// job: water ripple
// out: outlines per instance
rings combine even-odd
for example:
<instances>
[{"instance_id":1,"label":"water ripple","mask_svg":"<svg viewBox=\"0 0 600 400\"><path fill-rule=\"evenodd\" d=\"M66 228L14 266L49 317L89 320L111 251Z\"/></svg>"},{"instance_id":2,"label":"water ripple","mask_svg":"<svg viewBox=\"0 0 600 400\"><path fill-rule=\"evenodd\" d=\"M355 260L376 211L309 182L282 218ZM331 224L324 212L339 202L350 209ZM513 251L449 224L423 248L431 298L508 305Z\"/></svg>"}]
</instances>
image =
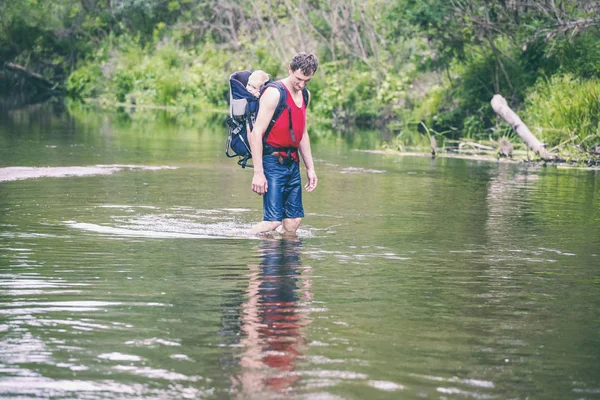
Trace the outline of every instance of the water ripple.
<instances>
[{"instance_id":1,"label":"water ripple","mask_svg":"<svg viewBox=\"0 0 600 400\"><path fill-rule=\"evenodd\" d=\"M112 361L141 361L142 359L141 357L134 355L129 355L116 352L112 352L114 353L104 353L97 356L97 358L104 359Z\"/></svg>"},{"instance_id":2,"label":"water ripple","mask_svg":"<svg viewBox=\"0 0 600 400\"><path fill-rule=\"evenodd\" d=\"M167 166L122 165L116 164L114 165L76 166L64 167L10 167L0 168L0 182L7 181L21 180L34 178L65 177L100 175L109 175L124 170L150 170L173 169L177 169L177 167Z\"/></svg>"},{"instance_id":3,"label":"water ripple","mask_svg":"<svg viewBox=\"0 0 600 400\"><path fill-rule=\"evenodd\" d=\"M143 367L141 368L133 366L118 365L113 367L114 369L142 376L153 379L163 379L171 381L189 381L196 382L202 379L200 376L189 376L179 373L169 371L162 369L155 369L148 367Z\"/></svg>"}]
</instances>

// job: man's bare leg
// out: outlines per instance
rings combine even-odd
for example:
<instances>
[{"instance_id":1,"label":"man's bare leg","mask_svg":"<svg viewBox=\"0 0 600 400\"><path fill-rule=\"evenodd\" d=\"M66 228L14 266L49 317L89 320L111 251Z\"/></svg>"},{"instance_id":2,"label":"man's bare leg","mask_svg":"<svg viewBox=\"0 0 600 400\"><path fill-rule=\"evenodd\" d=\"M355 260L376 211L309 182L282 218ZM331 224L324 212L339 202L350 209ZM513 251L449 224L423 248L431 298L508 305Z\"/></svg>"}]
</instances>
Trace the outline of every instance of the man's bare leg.
<instances>
[{"instance_id":1,"label":"man's bare leg","mask_svg":"<svg viewBox=\"0 0 600 400\"><path fill-rule=\"evenodd\" d=\"M259 234L268 232L273 231L281 225L281 222L277 221L262 221L253 227L250 232L252 234Z\"/></svg>"},{"instance_id":2,"label":"man's bare leg","mask_svg":"<svg viewBox=\"0 0 600 400\"><path fill-rule=\"evenodd\" d=\"M282 235L292 237L296 236L296 232L301 222L302 218L288 218L283 220L283 230Z\"/></svg>"}]
</instances>

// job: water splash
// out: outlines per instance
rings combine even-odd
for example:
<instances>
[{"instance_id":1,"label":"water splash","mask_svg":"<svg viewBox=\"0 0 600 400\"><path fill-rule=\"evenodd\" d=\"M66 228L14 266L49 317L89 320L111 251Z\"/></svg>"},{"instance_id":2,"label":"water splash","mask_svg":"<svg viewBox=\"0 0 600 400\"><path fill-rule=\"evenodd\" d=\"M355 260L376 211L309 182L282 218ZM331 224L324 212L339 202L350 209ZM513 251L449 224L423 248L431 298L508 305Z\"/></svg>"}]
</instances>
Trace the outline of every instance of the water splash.
<instances>
[{"instance_id":1,"label":"water splash","mask_svg":"<svg viewBox=\"0 0 600 400\"><path fill-rule=\"evenodd\" d=\"M161 210L148 206L139 206L133 207L125 205L102 205L98 207L106 209L122 210L127 214L110 216L111 223L104 224L76 221L65 221L65 224L72 228L108 236L116 236L163 239L169 238L208 239L212 238L227 239L261 239L261 236L249 234L254 222L250 223L242 220L247 218L243 216L253 210L239 208L207 209L196 209L189 207L174 207L167 210ZM302 237L314 237L311 229L299 229L297 233ZM273 232L274 237L278 236L279 232ZM137 212L132 215L131 210Z\"/></svg>"}]
</instances>

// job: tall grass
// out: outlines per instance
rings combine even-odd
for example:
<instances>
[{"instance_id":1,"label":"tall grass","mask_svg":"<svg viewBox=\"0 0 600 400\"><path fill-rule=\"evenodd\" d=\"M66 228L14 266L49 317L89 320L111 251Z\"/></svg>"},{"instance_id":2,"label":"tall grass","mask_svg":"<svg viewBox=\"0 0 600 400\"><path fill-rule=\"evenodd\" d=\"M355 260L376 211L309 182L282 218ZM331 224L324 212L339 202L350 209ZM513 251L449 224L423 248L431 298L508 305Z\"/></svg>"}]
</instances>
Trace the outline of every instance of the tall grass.
<instances>
[{"instance_id":1,"label":"tall grass","mask_svg":"<svg viewBox=\"0 0 600 400\"><path fill-rule=\"evenodd\" d=\"M586 79L567 74L553 76L549 79L541 80L531 89L526 98L524 120L541 139L550 145L556 145L574 136L581 144L583 148L587 148L596 143L600 143L600 79L594 78Z\"/></svg>"}]
</instances>

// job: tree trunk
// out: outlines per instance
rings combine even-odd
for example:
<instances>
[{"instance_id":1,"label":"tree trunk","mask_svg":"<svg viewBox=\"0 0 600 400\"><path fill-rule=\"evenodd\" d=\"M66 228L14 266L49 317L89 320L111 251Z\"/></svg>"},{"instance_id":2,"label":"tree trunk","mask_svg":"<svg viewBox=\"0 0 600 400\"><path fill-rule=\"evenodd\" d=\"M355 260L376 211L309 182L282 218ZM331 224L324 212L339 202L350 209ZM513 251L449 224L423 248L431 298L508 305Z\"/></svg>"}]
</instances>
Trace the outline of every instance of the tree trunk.
<instances>
[{"instance_id":1,"label":"tree trunk","mask_svg":"<svg viewBox=\"0 0 600 400\"><path fill-rule=\"evenodd\" d=\"M491 103L493 110L507 122L515 131L520 138L524 141L527 146L544 160L554 160L557 158L545 148L531 132L516 113L509 107L506 100L501 95L497 94L493 96Z\"/></svg>"}]
</instances>

